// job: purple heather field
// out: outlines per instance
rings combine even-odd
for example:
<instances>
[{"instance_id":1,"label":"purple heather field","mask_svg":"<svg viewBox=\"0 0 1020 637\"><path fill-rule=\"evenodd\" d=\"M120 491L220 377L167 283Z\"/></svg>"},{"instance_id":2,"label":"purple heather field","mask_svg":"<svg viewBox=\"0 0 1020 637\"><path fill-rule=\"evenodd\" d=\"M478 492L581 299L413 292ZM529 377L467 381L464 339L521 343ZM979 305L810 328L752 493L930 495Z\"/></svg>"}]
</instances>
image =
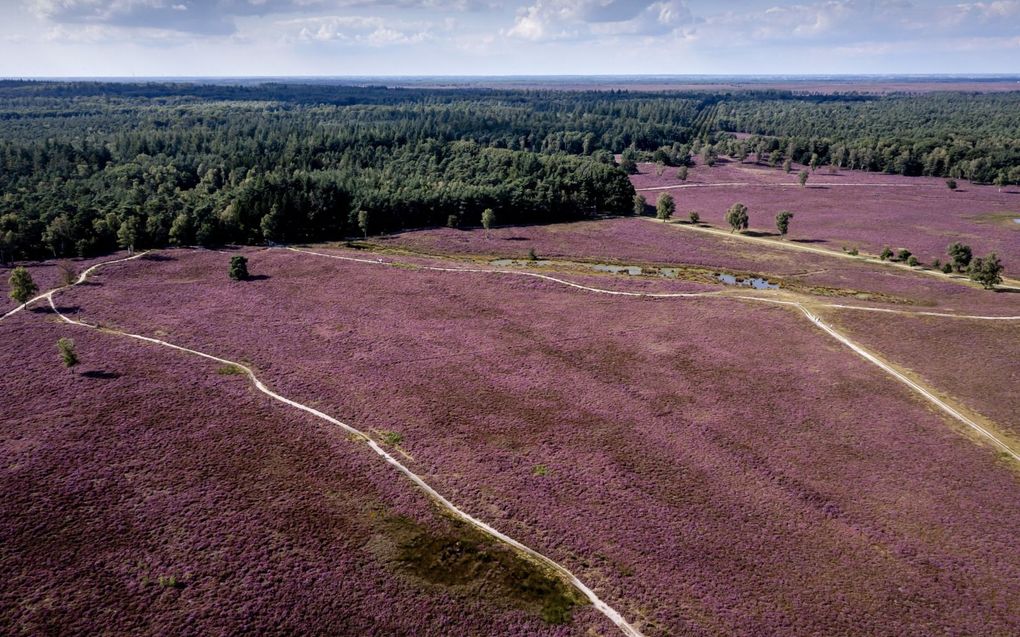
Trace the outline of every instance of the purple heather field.
<instances>
[{"instance_id":1,"label":"purple heather field","mask_svg":"<svg viewBox=\"0 0 1020 637\"><path fill-rule=\"evenodd\" d=\"M678 215L685 218L689 210L698 210L704 223L725 228L724 213L737 201L749 207L751 230L775 233L774 216L783 209L794 212L788 240L799 240L836 250L848 245L877 255L886 245L895 250L907 248L926 264L937 258L944 261L946 247L957 240L972 246L976 255L996 251L1010 274L1020 273L1020 222L1020 188L1013 186L1002 188L961 182L957 191L949 191L944 179L891 175L844 170L831 175L826 167L811 173L805 189L796 184L800 165L790 174L767 166L725 160L714 167L699 165L691 169L685 183L676 179L676 168L669 168L659 177L653 164L640 164L640 174L631 177L635 188L714 184L740 184L723 187L693 187L668 190L676 199ZM661 190L643 192L651 204ZM863 184L848 187L838 184Z\"/></svg>"},{"instance_id":2,"label":"purple heather field","mask_svg":"<svg viewBox=\"0 0 1020 637\"><path fill-rule=\"evenodd\" d=\"M0 448L4 461L0 474L0 570L4 582L0 600L0 634L240 634L489 635L494 621L506 635L562 635L613 628L589 607L574 609L572 625L553 626L541 621L533 603L513 604L500 584L506 551L480 542L479 578L465 578L455 569L435 569L450 580L438 583L420 575L414 547L438 547L455 568L473 541L363 445L351 441L337 430L255 392L245 377L227 373L218 364L129 339L60 323L49 313L19 313L0 324L0 394L4 399ZM54 344L59 337L73 337L83 364L73 372L61 367Z\"/></svg>"},{"instance_id":3,"label":"purple heather field","mask_svg":"<svg viewBox=\"0 0 1020 637\"><path fill-rule=\"evenodd\" d=\"M226 278L227 254L177 250L162 258L115 265L59 299L81 317L251 363L270 387L380 436L395 431L409 466L463 508L567 566L648 636L719 634L847 635L1016 634L1020 629L1020 555L1015 551L1020 476L988 447L976 444L903 387L814 328L795 311L720 298L654 300L602 296L532 279L490 274L442 273L339 261L278 250L247 250L255 280L238 284ZM244 381L204 389L201 365L158 364L170 355L132 345L131 366L145 365L162 380L132 390L158 394L186 387L199 413L258 410ZM288 456L300 467L307 453L333 471L301 473L304 480L338 479L386 485L356 489L358 501L398 501L402 510L427 515L411 490L339 440ZM57 389L21 399L39 410L73 414L57 396L61 370L33 370L35 366L56 366L52 332L37 355L24 355L25 378L49 378ZM137 434L156 447L178 440L174 419ZM303 436L323 435L316 425L274 408L274 426L300 427ZM591 627L591 609L578 609L565 630L581 636ZM176 502L154 513L161 530L184 518ZM433 610L437 601L402 587L393 596ZM379 589L347 582L356 607ZM287 505L288 497L257 498L252 513ZM473 606L457 619L469 623L492 608ZM103 493L130 500L132 490L126 485ZM152 395L129 412L151 414ZM118 350L84 355L113 361ZM160 479L191 475L165 469ZM38 322L46 317L26 313L18 319ZM394 607L393 622L410 620Z\"/></svg>"},{"instance_id":4,"label":"purple heather field","mask_svg":"<svg viewBox=\"0 0 1020 637\"><path fill-rule=\"evenodd\" d=\"M465 257L526 259L532 248L540 258L581 260L593 262L667 266L687 266L704 270L709 278L716 271L761 275L781 283L785 287L798 287L810 292L835 293L855 299L886 300L895 303L966 312L1020 312L1020 295L990 293L959 282L906 269L821 254L801 252L691 231L681 227L638 218L619 218L604 220L537 226L497 228L488 233L478 230L435 229L401 233L372 240L383 249Z\"/></svg>"}]
</instances>

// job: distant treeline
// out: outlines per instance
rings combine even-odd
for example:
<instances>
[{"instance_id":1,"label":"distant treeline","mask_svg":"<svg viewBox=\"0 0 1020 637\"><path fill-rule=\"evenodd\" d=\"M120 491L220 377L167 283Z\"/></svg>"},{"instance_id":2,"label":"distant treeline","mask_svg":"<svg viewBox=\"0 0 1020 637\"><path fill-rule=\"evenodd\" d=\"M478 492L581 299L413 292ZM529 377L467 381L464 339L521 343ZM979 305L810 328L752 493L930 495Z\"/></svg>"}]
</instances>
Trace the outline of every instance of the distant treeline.
<instances>
[{"instance_id":1,"label":"distant treeline","mask_svg":"<svg viewBox=\"0 0 1020 637\"><path fill-rule=\"evenodd\" d=\"M98 254L116 247L329 240L370 233L439 225L478 226L483 209L493 209L498 223L542 223L631 210L634 192L625 174L637 159L686 164L691 154L756 153L764 161L812 161L874 170L954 176L989 181L1017 176L1020 94L865 97L827 95L808 98L778 91L740 94L593 92L471 89L429 89L273 84L230 86L214 84L47 82L0 81L0 259ZM727 129L762 134L749 140L734 140ZM622 168L613 158L624 153Z\"/></svg>"}]
</instances>

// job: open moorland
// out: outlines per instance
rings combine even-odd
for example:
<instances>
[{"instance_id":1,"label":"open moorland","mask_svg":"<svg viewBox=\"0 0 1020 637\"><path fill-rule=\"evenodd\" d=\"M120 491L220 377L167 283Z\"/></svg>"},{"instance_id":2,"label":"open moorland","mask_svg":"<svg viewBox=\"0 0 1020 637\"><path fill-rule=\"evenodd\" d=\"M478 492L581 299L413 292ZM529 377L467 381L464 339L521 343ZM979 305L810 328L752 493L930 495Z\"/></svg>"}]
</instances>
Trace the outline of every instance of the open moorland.
<instances>
[{"instance_id":1,"label":"open moorland","mask_svg":"<svg viewBox=\"0 0 1020 637\"><path fill-rule=\"evenodd\" d=\"M798 173L804 166L793 166L793 173L753 163L722 159L714 168L701 164L690 169L686 181L678 180L676 168L666 168L660 176L654 164L640 164L640 173L631 177L636 189L652 204L661 192L668 192L675 197L679 219L685 219L690 211L698 211L704 224L729 231L723 215L737 201L749 207L750 229L757 235L778 239L774 216L784 209L794 213L787 241L835 251L854 249L876 255L886 247L908 249L927 265L937 258L945 262L947 245L959 241L970 245L980 255L996 251L1012 275L1020 265L1020 188L960 183L956 191L949 190L944 179L928 177L907 177L841 169L833 173L826 166L811 173L805 187L799 186Z\"/></svg>"},{"instance_id":2,"label":"open moorland","mask_svg":"<svg viewBox=\"0 0 1020 637\"><path fill-rule=\"evenodd\" d=\"M951 91L932 78L850 83L848 78L664 86L654 77L628 79L626 90L516 90L532 78L512 78L492 89L416 82L400 90L354 82L0 82L0 489L0 634L303 634L499 637L845 636L1020 635L1020 392L1020 119L1020 93L977 78ZM737 201L749 207L747 226L732 233L723 215ZM792 211L788 236L778 235L776 214Z\"/></svg>"},{"instance_id":3,"label":"open moorland","mask_svg":"<svg viewBox=\"0 0 1020 637\"><path fill-rule=\"evenodd\" d=\"M1020 630L1020 563L1013 549L1020 481L1015 460L920 395L815 326L794 303L832 305L833 297L794 289L746 291L703 279L605 273L570 262L488 264L532 247L546 257L560 240L561 256L620 263L635 257L626 240L594 248L589 224L411 234L378 250L333 248L246 250L254 280L234 283L224 275L230 251L169 250L108 266L53 300L59 313L104 330L60 323L45 307L11 316L2 324L5 364L24 378L49 378L46 392L13 379L18 428L4 435L16 461L4 474L19 491L62 508L103 509L103 517L51 519L62 531L31 542L28 524L41 524L30 501L11 502L4 545L21 543L22 577L8 587L20 599L28 589L54 592L4 612L9 627L63 625L80 606L117 610L129 631L159 618L193 618L196 626L229 626L233 611L280 618L277 624L387 634L488 634L484 622L500 622L502 634L612 634L617 629L556 577L480 536L469 541L414 484L344 431L260 396L237 370L122 334L151 337L246 365L274 392L352 424L463 511L565 567L640 634L926 635L938 632L1008 635ZM846 295L838 301L911 312L932 284L960 289L953 312L963 312L970 298L1013 299L904 270L922 295L882 302L895 289L878 285L867 303ZM687 232L631 218L605 224L665 238L641 263L681 264ZM135 528L144 538L74 559L63 553L105 528ZM86 373L62 372L51 344L59 334L79 338ZM926 380L966 403L972 396L936 363ZM987 402L958 405L1004 425L992 432L1011 446L1008 409L981 411ZM425 254L421 246L458 238L473 248L450 256ZM930 361L921 343L888 351L891 362ZM531 566L541 585L520 591L507 574ZM360 615L384 597L393 611L371 626ZM1015 364L1002 356L970 374L1001 373ZM348 611L322 625L297 612L329 617L339 597ZM886 266L851 262L845 267L880 273ZM769 261L747 257L753 270L769 273ZM873 322L922 320L867 313ZM69 601L53 602L65 585L78 591ZM959 331L971 320L935 317ZM249 557L268 572L241 573ZM104 587L84 586L102 568ZM862 340L885 356L884 340ZM978 334L994 344L1002 331ZM435 562L415 567L423 551Z\"/></svg>"}]
</instances>

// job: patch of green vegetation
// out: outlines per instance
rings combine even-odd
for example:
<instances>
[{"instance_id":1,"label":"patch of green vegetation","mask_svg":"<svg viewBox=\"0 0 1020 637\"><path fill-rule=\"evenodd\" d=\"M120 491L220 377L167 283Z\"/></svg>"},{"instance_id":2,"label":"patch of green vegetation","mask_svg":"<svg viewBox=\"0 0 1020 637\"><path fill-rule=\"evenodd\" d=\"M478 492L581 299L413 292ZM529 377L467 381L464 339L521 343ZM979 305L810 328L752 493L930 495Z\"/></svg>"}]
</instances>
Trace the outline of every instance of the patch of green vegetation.
<instances>
[{"instance_id":1,"label":"patch of green vegetation","mask_svg":"<svg viewBox=\"0 0 1020 637\"><path fill-rule=\"evenodd\" d=\"M388 445L393 446L397 446L402 442L403 438L401 434L397 432L385 431L380 431L380 436L383 442Z\"/></svg>"},{"instance_id":2,"label":"patch of green vegetation","mask_svg":"<svg viewBox=\"0 0 1020 637\"><path fill-rule=\"evenodd\" d=\"M542 464L539 464L532 468L532 474L535 476L544 476L548 475L549 471L546 465Z\"/></svg>"},{"instance_id":3,"label":"patch of green vegetation","mask_svg":"<svg viewBox=\"0 0 1020 637\"><path fill-rule=\"evenodd\" d=\"M180 581L173 574L168 576L159 576L158 583L160 587L165 588L179 589L184 588L184 583Z\"/></svg>"},{"instance_id":4,"label":"patch of green vegetation","mask_svg":"<svg viewBox=\"0 0 1020 637\"><path fill-rule=\"evenodd\" d=\"M450 532L438 532L425 528L405 517L389 519L389 530L398 536L396 561L405 569L417 577L435 585L469 588L482 587L482 593L530 610L551 624L564 624L570 622L574 607L589 604L588 600L550 569L513 551L471 527L458 522Z\"/></svg>"},{"instance_id":5,"label":"patch of green vegetation","mask_svg":"<svg viewBox=\"0 0 1020 637\"><path fill-rule=\"evenodd\" d=\"M244 370L236 365L227 364L220 367L216 370L218 375L244 375Z\"/></svg>"}]
</instances>

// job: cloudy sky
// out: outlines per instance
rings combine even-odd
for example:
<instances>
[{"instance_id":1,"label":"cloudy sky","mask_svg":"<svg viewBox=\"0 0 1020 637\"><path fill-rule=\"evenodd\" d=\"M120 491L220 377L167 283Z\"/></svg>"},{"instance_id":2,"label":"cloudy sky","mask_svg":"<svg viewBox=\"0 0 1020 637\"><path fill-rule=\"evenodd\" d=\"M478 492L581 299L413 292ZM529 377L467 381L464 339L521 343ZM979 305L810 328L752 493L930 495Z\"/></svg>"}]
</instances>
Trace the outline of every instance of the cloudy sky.
<instances>
[{"instance_id":1,"label":"cloudy sky","mask_svg":"<svg viewBox=\"0 0 1020 637\"><path fill-rule=\"evenodd\" d=\"M931 0L41 0L0 0L0 76L165 76L614 74L1020 73L1020 0L961 1Z\"/></svg>"}]
</instances>

